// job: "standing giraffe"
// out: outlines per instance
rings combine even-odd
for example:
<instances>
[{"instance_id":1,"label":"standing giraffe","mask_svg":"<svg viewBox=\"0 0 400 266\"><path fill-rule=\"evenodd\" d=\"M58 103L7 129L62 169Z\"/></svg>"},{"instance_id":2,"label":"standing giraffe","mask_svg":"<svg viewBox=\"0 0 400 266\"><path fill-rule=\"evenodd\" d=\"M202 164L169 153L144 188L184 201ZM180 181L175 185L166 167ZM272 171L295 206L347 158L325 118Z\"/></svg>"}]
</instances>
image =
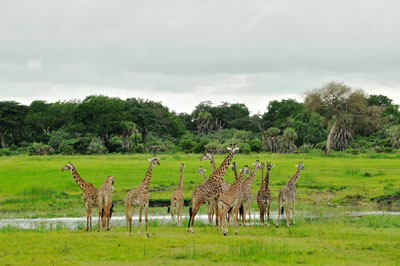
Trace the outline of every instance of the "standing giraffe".
<instances>
[{"instance_id":1,"label":"standing giraffe","mask_svg":"<svg viewBox=\"0 0 400 266\"><path fill-rule=\"evenodd\" d=\"M106 227L106 230L109 231L110 229L111 207L112 209L112 194L113 190L114 178L113 176L108 176L106 179L105 183L99 188L98 193L98 228L97 230L99 233L100 229L100 217L102 220L102 228Z\"/></svg>"},{"instance_id":2,"label":"standing giraffe","mask_svg":"<svg viewBox=\"0 0 400 266\"><path fill-rule=\"evenodd\" d=\"M67 164L61 169L62 171L71 170L73 176L80 189L82 190L84 194L83 197L85 205L86 210L87 226L86 231L88 231L92 229L92 205L97 205L97 200L98 192L97 188L95 188L93 184L89 183L88 183L82 179L71 162Z\"/></svg>"},{"instance_id":3,"label":"standing giraffe","mask_svg":"<svg viewBox=\"0 0 400 266\"><path fill-rule=\"evenodd\" d=\"M205 183L198 186L196 188L193 192L192 197L192 205L189 211L189 216L188 231L193 232L194 219L202 203L206 200L216 200L218 194L223 192L222 182L224 181L224 176L229 165L233 157L233 154L240 148L238 148L231 144L228 148L229 152L227 156L220 166L219 169L212 173L209 179ZM216 207L216 217L218 217L218 207Z\"/></svg>"},{"instance_id":4,"label":"standing giraffe","mask_svg":"<svg viewBox=\"0 0 400 266\"><path fill-rule=\"evenodd\" d=\"M207 152L203 154L203 155L200 159L200 161L207 160L211 161L210 162L212 172L216 172L215 163L213 156L211 152ZM224 180L223 180L222 184L223 190L224 192L228 190L230 186L231 185Z\"/></svg>"},{"instance_id":5,"label":"standing giraffe","mask_svg":"<svg viewBox=\"0 0 400 266\"><path fill-rule=\"evenodd\" d=\"M207 200L205 201L207 206L208 212L208 220L210 225L211 225L213 220L215 207L215 201L213 200ZM206 171L201 165L197 172L201 174L203 179L203 183L204 183L208 180L207 179L204 173Z\"/></svg>"},{"instance_id":6,"label":"standing giraffe","mask_svg":"<svg viewBox=\"0 0 400 266\"><path fill-rule=\"evenodd\" d=\"M279 222L280 216L283 212L284 210L283 203L286 202L286 215L287 227L289 227L290 223L290 202L294 203L293 204L292 211L293 216L292 221L295 226L295 205L296 197L297 197L295 185L300 175L300 171L304 171L304 167L303 162L299 162L299 164L295 166L297 170L294 176L288 180L288 182L280 191L278 199L278 216L276 226L277 227L279 226Z\"/></svg>"},{"instance_id":7,"label":"standing giraffe","mask_svg":"<svg viewBox=\"0 0 400 266\"><path fill-rule=\"evenodd\" d=\"M142 218L142 209L145 208L145 223L146 233L147 237L150 237L148 231L148 210L150 198L150 195L148 191L152 175L152 169L155 164L160 165L159 158L154 155L153 158L149 158L150 163L145 177L141 184L135 189L128 192L124 200L126 210L127 230L127 236L132 235L132 217L136 206L139 206L139 216L138 231L138 235L140 235L140 229Z\"/></svg>"},{"instance_id":8,"label":"standing giraffe","mask_svg":"<svg viewBox=\"0 0 400 266\"><path fill-rule=\"evenodd\" d=\"M264 171L265 165L263 162L261 167L262 173L262 179L261 186L258 192L257 197L257 201L260 212L260 222L263 227L264 225L265 214L267 214L267 226L269 226L270 206L272 199L270 190L269 185L269 180L270 170L276 165L272 165L271 162L267 162L266 169L267 167L267 173L265 179L264 178Z\"/></svg>"},{"instance_id":9,"label":"standing giraffe","mask_svg":"<svg viewBox=\"0 0 400 266\"><path fill-rule=\"evenodd\" d=\"M242 180L245 173L251 173L247 165L246 164L242 170L241 168L240 177L236 179L235 183L230 186L229 190L220 194L217 200L219 211L219 229L220 231L224 230L224 235L227 236L230 221L229 220L233 213L235 228L235 234L237 234L237 217L236 213L240 205L240 192Z\"/></svg>"},{"instance_id":10,"label":"standing giraffe","mask_svg":"<svg viewBox=\"0 0 400 266\"><path fill-rule=\"evenodd\" d=\"M200 159L200 161L207 160L211 161L210 162L212 172L216 172L215 163L213 156L211 152L208 151L203 154L203 155ZM222 182L222 188L223 192L229 191L228 190L230 186L231 185L224 180ZM215 208L215 214L216 212L216 208L218 207L215 200L209 200L210 204L208 206ZM218 227L218 218L216 215L216 224ZM214 216L214 210L212 210L212 216ZM212 224L212 218L210 223L209 221L209 224Z\"/></svg>"},{"instance_id":11,"label":"standing giraffe","mask_svg":"<svg viewBox=\"0 0 400 266\"><path fill-rule=\"evenodd\" d=\"M179 184L175 191L172 193L171 198L171 205L169 209L168 207L168 211L169 211L171 207L171 213L172 223L174 219L174 207L176 204L177 212L176 210L177 218L177 225L181 227L182 217L182 210L184 203L184 193L182 188L184 169L185 167L183 163L181 163L180 170L180 179Z\"/></svg>"},{"instance_id":12,"label":"standing giraffe","mask_svg":"<svg viewBox=\"0 0 400 266\"><path fill-rule=\"evenodd\" d=\"M247 179L242 182L241 189L241 196L242 200L241 207L243 211L242 216L242 223L244 227L245 225L245 218L246 214L245 209L245 204L247 200L248 208L249 223L251 226L251 207L252 195L251 186L255 176L258 168L261 168L261 163L257 160L254 164L255 166L252 173Z\"/></svg>"}]
</instances>

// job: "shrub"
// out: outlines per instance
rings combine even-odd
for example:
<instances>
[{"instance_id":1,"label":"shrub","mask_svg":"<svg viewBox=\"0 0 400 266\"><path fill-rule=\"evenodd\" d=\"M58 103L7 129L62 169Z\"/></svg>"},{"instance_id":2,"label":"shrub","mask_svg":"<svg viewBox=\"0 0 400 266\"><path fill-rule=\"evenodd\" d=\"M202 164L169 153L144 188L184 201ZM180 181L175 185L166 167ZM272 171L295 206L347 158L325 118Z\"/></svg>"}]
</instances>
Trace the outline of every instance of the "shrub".
<instances>
[{"instance_id":1,"label":"shrub","mask_svg":"<svg viewBox=\"0 0 400 266\"><path fill-rule=\"evenodd\" d=\"M193 140L189 139L182 139L180 142L180 146L183 150L185 153L189 153L193 151L193 147L194 148L196 144Z\"/></svg>"},{"instance_id":2,"label":"shrub","mask_svg":"<svg viewBox=\"0 0 400 266\"><path fill-rule=\"evenodd\" d=\"M72 145L64 145L63 147L62 145L61 152L64 155L70 155L74 154L74 149Z\"/></svg>"},{"instance_id":3,"label":"shrub","mask_svg":"<svg viewBox=\"0 0 400 266\"><path fill-rule=\"evenodd\" d=\"M53 153L54 151L54 150L51 146L41 143L37 143L35 142L33 143L27 147L27 153L30 155L48 155Z\"/></svg>"},{"instance_id":4,"label":"shrub","mask_svg":"<svg viewBox=\"0 0 400 266\"><path fill-rule=\"evenodd\" d=\"M310 144L306 144L308 143L304 144L300 147L298 151L301 153L309 153L313 148L314 147Z\"/></svg>"},{"instance_id":5,"label":"shrub","mask_svg":"<svg viewBox=\"0 0 400 266\"><path fill-rule=\"evenodd\" d=\"M239 146L239 151L240 153L249 154L251 151L251 146L247 143L240 143Z\"/></svg>"},{"instance_id":6,"label":"shrub","mask_svg":"<svg viewBox=\"0 0 400 266\"><path fill-rule=\"evenodd\" d=\"M193 150L196 153L201 153L205 152L206 148L205 147L210 141L210 139L206 138L202 138L195 146Z\"/></svg>"},{"instance_id":7,"label":"shrub","mask_svg":"<svg viewBox=\"0 0 400 266\"><path fill-rule=\"evenodd\" d=\"M17 151L13 151L8 148L0 148L0 156L6 156L17 155L18 153Z\"/></svg>"},{"instance_id":8,"label":"shrub","mask_svg":"<svg viewBox=\"0 0 400 266\"><path fill-rule=\"evenodd\" d=\"M102 154L107 153L107 149L104 144L102 140L98 137L93 137L89 145L88 149L88 153L91 154Z\"/></svg>"},{"instance_id":9,"label":"shrub","mask_svg":"<svg viewBox=\"0 0 400 266\"><path fill-rule=\"evenodd\" d=\"M251 151L255 152L259 152L262 151L263 147L263 145L261 141L262 140L256 139L249 141L249 143L251 147Z\"/></svg>"}]
</instances>

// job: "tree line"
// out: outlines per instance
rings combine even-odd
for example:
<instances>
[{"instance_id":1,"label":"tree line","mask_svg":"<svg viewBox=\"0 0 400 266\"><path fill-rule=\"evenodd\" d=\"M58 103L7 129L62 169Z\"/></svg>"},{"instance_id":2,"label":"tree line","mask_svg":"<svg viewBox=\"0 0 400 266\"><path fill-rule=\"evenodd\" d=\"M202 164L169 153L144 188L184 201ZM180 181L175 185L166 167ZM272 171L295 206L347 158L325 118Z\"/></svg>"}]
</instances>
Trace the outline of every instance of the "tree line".
<instances>
[{"instance_id":1,"label":"tree line","mask_svg":"<svg viewBox=\"0 0 400 266\"><path fill-rule=\"evenodd\" d=\"M393 103L393 100L383 95L368 95L361 89L353 89L341 82L332 81L319 88L305 93L304 103L291 99L276 100L269 102L265 113L251 115L246 104L224 102L216 106L208 101L199 103L190 114L173 112L159 102L134 98L123 99L99 95L90 95L83 100L61 101L50 103L40 100L33 101L29 106L13 101L0 101L0 125L1 155L24 153L41 155L52 154L137 153L160 151L173 153L177 152L200 153L209 150L222 153L227 144L233 143L238 144L242 153L266 151L278 153L308 152L315 149L324 150L327 156L331 150L356 153L372 151L377 152L387 152L400 147L400 123L399 106Z\"/></svg>"}]
</instances>

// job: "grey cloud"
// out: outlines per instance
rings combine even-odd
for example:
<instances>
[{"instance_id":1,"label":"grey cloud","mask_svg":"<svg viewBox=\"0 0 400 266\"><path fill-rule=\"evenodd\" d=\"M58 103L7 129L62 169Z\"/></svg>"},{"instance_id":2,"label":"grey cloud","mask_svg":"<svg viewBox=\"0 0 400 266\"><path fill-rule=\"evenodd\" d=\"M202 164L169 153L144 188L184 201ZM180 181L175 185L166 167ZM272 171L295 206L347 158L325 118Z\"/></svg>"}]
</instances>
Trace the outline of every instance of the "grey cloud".
<instances>
[{"instance_id":1,"label":"grey cloud","mask_svg":"<svg viewBox=\"0 0 400 266\"><path fill-rule=\"evenodd\" d=\"M281 95L301 95L305 91L319 86L332 79L341 79L353 86L373 90L377 87L387 88L391 91L400 84L399 70L400 56L398 50L400 39L398 32L400 3L395 1L356 0L352 1L129 1L1 1L0 6L0 90L2 99L11 97L39 98L49 90L57 95L57 88L65 88L85 95L97 91L112 95L122 91L126 94L136 94L143 89L149 92L149 98L156 93L172 92L179 93L192 93L194 98L204 93L214 95L235 94L239 101L244 93L256 94L265 97L277 97Z\"/></svg>"}]
</instances>

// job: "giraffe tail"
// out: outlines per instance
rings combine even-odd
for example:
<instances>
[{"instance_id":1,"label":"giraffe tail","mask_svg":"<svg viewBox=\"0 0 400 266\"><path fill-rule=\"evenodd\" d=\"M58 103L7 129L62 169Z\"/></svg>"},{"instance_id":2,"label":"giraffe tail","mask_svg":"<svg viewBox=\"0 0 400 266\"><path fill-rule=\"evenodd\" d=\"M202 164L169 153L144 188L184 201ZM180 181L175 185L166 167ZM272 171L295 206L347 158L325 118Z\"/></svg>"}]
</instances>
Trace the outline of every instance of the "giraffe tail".
<instances>
[{"instance_id":1,"label":"giraffe tail","mask_svg":"<svg viewBox=\"0 0 400 266\"><path fill-rule=\"evenodd\" d=\"M282 206L281 209L281 215L283 215L284 211L284 206Z\"/></svg>"},{"instance_id":2,"label":"giraffe tail","mask_svg":"<svg viewBox=\"0 0 400 266\"><path fill-rule=\"evenodd\" d=\"M166 212L170 213L170 206L168 206L168 211Z\"/></svg>"},{"instance_id":3,"label":"giraffe tail","mask_svg":"<svg viewBox=\"0 0 400 266\"><path fill-rule=\"evenodd\" d=\"M114 212L113 207L114 209L114 203L112 203L110 210L110 218L111 220L112 214Z\"/></svg>"}]
</instances>

